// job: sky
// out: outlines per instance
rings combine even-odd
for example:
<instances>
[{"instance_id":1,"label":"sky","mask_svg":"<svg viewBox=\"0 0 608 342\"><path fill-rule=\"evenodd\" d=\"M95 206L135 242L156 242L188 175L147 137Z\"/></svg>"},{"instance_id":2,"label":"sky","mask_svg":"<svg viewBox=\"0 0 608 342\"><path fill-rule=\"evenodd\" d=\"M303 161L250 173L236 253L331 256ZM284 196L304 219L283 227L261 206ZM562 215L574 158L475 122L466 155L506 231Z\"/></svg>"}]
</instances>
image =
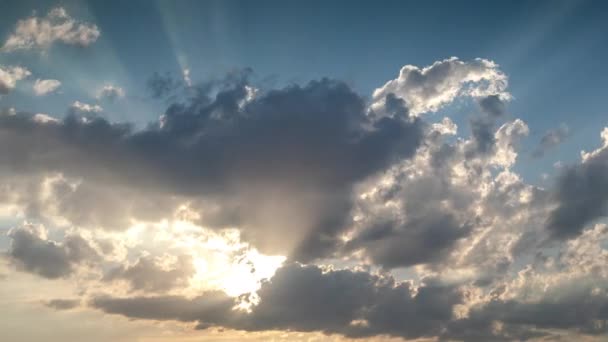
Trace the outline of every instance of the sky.
<instances>
[{"instance_id":1,"label":"sky","mask_svg":"<svg viewBox=\"0 0 608 342\"><path fill-rule=\"evenodd\" d=\"M548 1L60 1L0 0L0 316L1 341L344 341L605 341L608 335L608 117L605 107L608 48L608 4L592 0Z\"/></svg>"}]
</instances>

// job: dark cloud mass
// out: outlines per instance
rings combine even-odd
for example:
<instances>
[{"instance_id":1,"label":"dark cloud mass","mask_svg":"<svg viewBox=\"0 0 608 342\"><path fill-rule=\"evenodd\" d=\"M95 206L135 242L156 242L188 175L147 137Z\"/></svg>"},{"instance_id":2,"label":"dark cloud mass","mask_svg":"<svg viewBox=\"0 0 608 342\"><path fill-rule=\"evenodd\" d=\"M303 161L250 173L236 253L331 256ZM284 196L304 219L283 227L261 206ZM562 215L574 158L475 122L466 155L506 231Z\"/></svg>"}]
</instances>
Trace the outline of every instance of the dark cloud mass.
<instances>
[{"instance_id":1,"label":"dark cloud mass","mask_svg":"<svg viewBox=\"0 0 608 342\"><path fill-rule=\"evenodd\" d=\"M351 203L351 189L355 183L399 160L411 156L420 144L423 128L421 121L407 116L407 110L394 108L400 113L373 121L368 117L364 100L343 83L330 80L314 81L305 86L291 86L246 100L246 84L243 78L229 77L213 96L207 91L201 91L191 102L172 104L159 123L153 123L146 130L134 131L128 124L114 124L98 117L83 119L76 115L70 115L60 122L39 123L26 114L2 115L0 121L1 162L13 173L40 174L55 172L98 185L111 186L159 195L172 195L213 200L234 209L230 214L216 213L235 219L231 224L243 227L245 234L263 251L275 253L293 253L295 258L305 260L326 255L346 221ZM89 207L85 217L102 217L108 213L93 214L97 208Z\"/></svg>"},{"instance_id":2,"label":"dark cloud mass","mask_svg":"<svg viewBox=\"0 0 608 342\"><path fill-rule=\"evenodd\" d=\"M392 222L380 223L365 230L357 237L349 242L349 248L364 248L374 263L389 268L403 267L439 261L450 251L456 241L469 233L471 227L458 222L452 215L438 213L430 214L419 217L414 217L404 222Z\"/></svg>"},{"instance_id":3,"label":"dark cloud mass","mask_svg":"<svg viewBox=\"0 0 608 342\"><path fill-rule=\"evenodd\" d=\"M91 305L108 313L119 314L134 318L164 320L197 321L202 328L214 325L249 331L259 331L273 329L301 331L322 331L326 333L336 333L352 337L361 337L382 334L412 338L438 334L444 325L452 316L452 307L461 301L461 296L457 290L449 286L431 283L415 290L407 283L397 283L391 278L375 276L365 272L343 271L323 272L318 266L303 266L292 264L280 268L272 279L263 284L258 293L261 302L249 313L231 310L234 300L217 292L208 293L190 300L182 297L148 297L118 298L100 297L93 300Z\"/></svg>"},{"instance_id":4,"label":"dark cloud mass","mask_svg":"<svg viewBox=\"0 0 608 342\"><path fill-rule=\"evenodd\" d=\"M479 104L483 112L491 116L496 117L504 116L506 113L506 106L505 102L501 99L499 95L491 95L483 98L479 100Z\"/></svg>"},{"instance_id":5,"label":"dark cloud mass","mask_svg":"<svg viewBox=\"0 0 608 342\"><path fill-rule=\"evenodd\" d=\"M88 242L79 236L75 235L67 236L63 243L58 243L47 239L41 231L33 226L30 225L11 229L8 234L11 239L11 244L8 253L9 260L19 268L39 275L51 279L68 276L72 273L74 267L82 262L95 260L98 256L96 251L90 246Z\"/></svg>"},{"instance_id":6,"label":"dark cloud mass","mask_svg":"<svg viewBox=\"0 0 608 342\"><path fill-rule=\"evenodd\" d=\"M494 137L495 127L498 120L506 115L506 106L505 101L501 99L499 95L489 95L478 100L482 115L470 119L470 124L472 143L467 152L468 159L477 156L486 156L494 151L496 142Z\"/></svg>"},{"instance_id":7,"label":"dark cloud mass","mask_svg":"<svg viewBox=\"0 0 608 342\"><path fill-rule=\"evenodd\" d=\"M591 279L587 278L575 284L568 282L547 286L543 296L530 300L506 299L493 299L486 303L473 307L467 318L454 320L449 323L444 336L457 340L472 341L500 341L529 340L533 338L543 337L551 341L557 339L547 329L573 330L590 335L601 335L608 332L606 321L608 317L608 301L604 289L605 280ZM495 323L500 321L500 326Z\"/></svg>"},{"instance_id":8,"label":"dark cloud mass","mask_svg":"<svg viewBox=\"0 0 608 342\"><path fill-rule=\"evenodd\" d=\"M553 194L556 207L550 214L546 224L547 227L554 237L561 239L573 238L581 234L587 224L604 216L608 215L608 149L602 149L599 153L583 163L568 167L563 172L558 179Z\"/></svg>"}]
</instances>

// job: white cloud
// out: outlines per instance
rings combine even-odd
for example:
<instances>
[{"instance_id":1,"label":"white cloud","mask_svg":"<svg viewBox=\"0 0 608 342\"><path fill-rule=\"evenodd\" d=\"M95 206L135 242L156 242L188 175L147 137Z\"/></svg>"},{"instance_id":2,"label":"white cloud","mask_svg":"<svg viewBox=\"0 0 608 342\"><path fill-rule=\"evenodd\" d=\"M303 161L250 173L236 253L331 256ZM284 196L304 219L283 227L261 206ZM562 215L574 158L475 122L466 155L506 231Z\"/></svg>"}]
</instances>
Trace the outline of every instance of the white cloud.
<instances>
[{"instance_id":1,"label":"white cloud","mask_svg":"<svg viewBox=\"0 0 608 342\"><path fill-rule=\"evenodd\" d=\"M60 7L51 10L45 17L39 17L33 16L18 21L14 31L7 39L2 48L3 51L25 50L38 48L45 49L51 46L54 42L58 41L70 45L74 45L86 47L96 41L100 35L100 31L96 25L84 22L80 22L71 17L64 8Z\"/></svg>"},{"instance_id":2,"label":"white cloud","mask_svg":"<svg viewBox=\"0 0 608 342\"><path fill-rule=\"evenodd\" d=\"M40 96L48 94L53 92L59 88L61 86L61 82L57 80L51 79L45 80L37 79L34 84L33 87L34 93L38 96Z\"/></svg>"},{"instance_id":3,"label":"white cloud","mask_svg":"<svg viewBox=\"0 0 608 342\"><path fill-rule=\"evenodd\" d=\"M81 113L99 113L103 111L102 107L98 105L93 105L85 103L79 101L75 101L71 106L70 109L73 111Z\"/></svg>"},{"instance_id":4,"label":"white cloud","mask_svg":"<svg viewBox=\"0 0 608 342\"><path fill-rule=\"evenodd\" d=\"M397 78L389 81L374 91L372 109L378 109L382 107L386 95L392 93L406 101L411 114L416 115L428 112L434 112L453 101L456 97L465 96L477 98L497 94L503 99L509 99L510 95L506 90L508 83L507 76L499 69L499 65L489 60L478 58L470 62L461 61L456 57L452 57L423 68L411 65L406 65L402 67Z\"/></svg>"},{"instance_id":5,"label":"white cloud","mask_svg":"<svg viewBox=\"0 0 608 342\"><path fill-rule=\"evenodd\" d=\"M126 94L123 88L117 86L111 85L106 85L98 92L97 97L99 99L107 99L111 101L113 101L120 98L123 98Z\"/></svg>"},{"instance_id":6,"label":"white cloud","mask_svg":"<svg viewBox=\"0 0 608 342\"><path fill-rule=\"evenodd\" d=\"M495 134L496 144L497 148L495 154L492 159L492 161L495 165L499 165L508 168L515 164L516 159L518 155L514 147L517 142L523 137L527 136L529 133L529 129L525 122L519 119L504 124L499 128Z\"/></svg>"},{"instance_id":7,"label":"white cloud","mask_svg":"<svg viewBox=\"0 0 608 342\"><path fill-rule=\"evenodd\" d=\"M33 116L33 120L40 123L56 123L60 121L57 119L44 113L38 113Z\"/></svg>"},{"instance_id":8,"label":"white cloud","mask_svg":"<svg viewBox=\"0 0 608 342\"><path fill-rule=\"evenodd\" d=\"M22 67L10 67L4 68L0 66L0 95L8 93L15 88L16 82L21 80L31 75L30 71Z\"/></svg>"},{"instance_id":9,"label":"white cloud","mask_svg":"<svg viewBox=\"0 0 608 342\"><path fill-rule=\"evenodd\" d=\"M431 124L432 130L444 135L456 135L457 133L458 127L450 118L446 117L444 117L441 122Z\"/></svg>"},{"instance_id":10,"label":"white cloud","mask_svg":"<svg viewBox=\"0 0 608 342\"><path fill-rule=\"evenodd\" d=\"M182 70L183 76L184 81L188 87L192 86L192 81L190 77L190 69L186 68Z\"/></svg>"},{"instance_id":11,"label":"white cloud","mask_svg":"<svg viewBox=\"0 0 608 342\"><path fill-rule=\"evenodd\" d=\"M581 151L581 158L583 162L586 162L601 154L603 151L608 150L608 127L605 127L600 134L600 136L602 140L602 146L599 148L591 152Z\"/></svg>"}]
</instances>

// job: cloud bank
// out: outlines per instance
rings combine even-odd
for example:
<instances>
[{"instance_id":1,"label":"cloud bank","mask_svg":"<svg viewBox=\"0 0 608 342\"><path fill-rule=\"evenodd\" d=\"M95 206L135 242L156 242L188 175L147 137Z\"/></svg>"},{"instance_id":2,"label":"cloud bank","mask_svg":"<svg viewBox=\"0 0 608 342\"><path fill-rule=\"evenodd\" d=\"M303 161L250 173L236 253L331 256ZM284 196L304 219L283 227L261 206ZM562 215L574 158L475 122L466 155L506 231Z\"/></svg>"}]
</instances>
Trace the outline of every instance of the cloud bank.
<instances>
[{"instance_id":1,"label":"cloud bank","mask_svg":"<svg viewBox=\"0 0 608 342\"><path fill-rule=\"evenodd\" d=\"M91 310L143 320L186 322L200 329L233 329L252 332L276 330L320 333L355 338L386 336L406 339L427 338L443 340L484 341L555 339L565 334L604 336L607 332L607 230L602 221L608 214L608 128L601 133L603 144L595 150L581 153L581 161L560 169L554 183L545 189L525 182L515 170L521 141L531 129L509 109L508 78L495 62L484 59L464 61L454 57L423 67L405 65L394 79L377 88L369 99L339 80L323 79L270 90L252 83L250 70L232 73L222 79L187 86L168 75L156 74L148 83L153 98L163 98L170 103L159 119L140 129L127 122L113 122L105 118L100 105L75 101L62 119L12 110L0 113L0 210L33 223L18 224L7 234L11 244L3 257L13 269L56 281L77 280L81 291L70 299L50 298L43 305L59 310ZM467 102L472 112L462 123L431 115L458 101ZM538 146L544 152L566 139L567 128L548 132ZM108 85L99 93L99 101L124 97L124 89ZM15 70L3 78L17 79Z\"/></svg>"}]
</instances>

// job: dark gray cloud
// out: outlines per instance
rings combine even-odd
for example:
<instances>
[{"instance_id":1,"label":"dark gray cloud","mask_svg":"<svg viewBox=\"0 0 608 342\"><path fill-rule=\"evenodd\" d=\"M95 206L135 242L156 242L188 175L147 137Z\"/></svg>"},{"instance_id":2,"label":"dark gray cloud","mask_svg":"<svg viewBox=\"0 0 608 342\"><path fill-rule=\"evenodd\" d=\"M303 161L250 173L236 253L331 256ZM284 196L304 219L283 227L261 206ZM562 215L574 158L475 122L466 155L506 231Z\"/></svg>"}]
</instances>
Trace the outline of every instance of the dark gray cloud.
<instances>
[{"instance_id":1,"label":"dark gray cloud","mask_svg":"<svg viewBox=\"0 0 608 342\"><path fill-rule=\"evenodd\" d=\"M426 263L434 262L442 260L460 238L467 236L471 229L470 225L459 223L456 218L449 214L438 212L420 217L415 216L403 222L392 222L380 223L376 226L368 228L350 242L348 248L364 248L373 263L388 268L403 267Z\"/></svg>"},{"instance_id":2,"label":"dark gray cloud","mask_svg":"<svg viewBox=\"0 0 608 342\"><path fill-rule=\"evenodd\" d=\"M506 105L504 101L500 97L500 95L490 95L485 97L484 97L479 100L479 104L482 111L486 114L493 117L498 117L506 115Z\"/></svg>"},{"instance_id":3,"label":"dark gray cloud","mask_svg":"<svg viewBox=\"0 0 608 342\"><path fill-rule=\"evenodd\" d=\"M538 158L542 157L548 151L554 148L558 145L564 142L570 135L570 131L567 125L563 124L557 128L548 130L542 137L537 147L533 150L532 155L533 157Z\"/></svg>"},{"instance_id":4,"label":"dark gray cloud","mask_svg":"<svg viewBox=\"0 0 608 342\"><path fill-rule=\"evenodd\" d=\"M604 286L593 288L587 283L588 279L578 284L559 289L561 285L555 285L548 287L546 295L534 300L524 301L516 299L494 299L473 308L466 319L455 320L450 323L445 335L454 338L467 341L504 341L523 340L551 334L540 329L554 329L576 331L580 333L595 335L608 333L608 326L605 322L608 318L608 298L605 292L600 290ZM496 329L496 321L503 325L501 329Z\"/></svg>"},{"instance_id":5,"label":"dark gray cloud","mask_svg":"<svg viewBox=\"0 0 608 342\"><path fill-rule=\"evenodd\" d=\"M456 305L461 304L467 295L465 291L430 278L424 280L424 284L415 289L408 283L397 283L390 277L373 275L365 272L344 270L325 272L316 266L303 266L291 264L278 269L274 277L264 283L258 293L261 302L249 312L230 310L235 301L219 292L209 292L193 299L172 296L120 298L102 297L94 298L90 305L107 313L123 315L132 318L159 320L177 320L187 322L198 322L201 329L216 326L248 331L283 330L308 332L315 331L357 338L381 335L407 338L438 337L442 340L459 341L509 341L556 336L550 329L596 335L607 334L608 302L603 281L557 283L549 286L543 294L526 301L519 299L502 299L505 288L497 288L492 299L474 305L464 317L456 317L453 312Z\"/></svg>"},{"instance_id":6,"label":"dark gray cloud","mask_svg":"<svg viewBox=\"0 0 608 342\"><path fill-rule=\"evenodd\" d=\"M128 281L132 290L141 290L157 292L160 291L167 291L179 285L184 285L188 278L194 274L194 268L191 256L180 256L172 267L168 268L163 268L151 257L140 257L134 265L122 266L109 270L103 279L104 281L123 280Z\"/></svg>"},{"instance_id":7,"label":"dark gray cloud","mask_svg":"<svg viewBox=\"0 0 608 342\"><path fill-rule=\"evenodd\" d=\"M24 226L11 229L8 234L11 240L11 243L7 255L10 261L18 268L25 271L37 274L44 277L53 279L67 276L71 274L75 266L82 262L95 260L98 256L97 252L90 246L88 242L79 236L75 235L68 235L61 244L47 239L35 226Z\"/></svg>"},{"instance_id":8,"label":"dark gray cloud","mask_svg":"<svg viewBox=\"0 0 608 342\"><path fill-rule=\"evenodd\" d=\"M428 150L422 152L425 157L410 162L414 164L395 173L388 185L377 187L374 196L358 203L364 219L358 220L358 231L347 243L345 247L346 251L362 251L372 263L388 269L423 264L437 264L444 260L453 250L459 240L469 236L475 225L476 217L472 209L473 199L469 192L472 188L462 188L454 184L453 167L462 157L457 146L443 143L431 134L425 144ZM417 174L417 170L424 170L421 174Z\"/></svg>"},{"instance_id":9,"label":"dark gray cloud","mask_svg":"<svg viewBox=\"0 0 608 342\"><path fill-rule=\"evenodd\" d=\"M489 95L478 100L482 115L470 119L470 124L472 144L467 151L466 155L469 159L478 156L485 156L490 154L494 151L496 142L494 134L496 124L499 118L506 116L506 105L499 95Z\"/></svg>"},{"instance_id":10,"label":"dark gray cloud","mask_svg":"<svg viewBox=\"0 0 608 342\"><path fill-rule=\"evenodd\" d=\"M263 284L258 293L261 302L248 313L232 310L233 300L218 292L212 292L190 300L180 297L145 297L123 298L97 297L89 304L108 313L124 315L133 318L164 320L197 321L202 329L214 325L249 331L257 331L273 329L300 331L319 331L355 337L378 335L389 335L411 338L437 335L452 317L453 306L461 302L461 294L454 288L432 282L415 290L407 283L396 283L392 278L375 276L368 273L343 270L324 272L317 266L301 266L293 264L280 268L272 278Z\"/></svg>"},{"instance_id":11,"label":"dark gray cloud","mask_svg":"<svg viewBox=\"0 0 608 342\"><path fill-rule=\"evenodd\" d=\"M407 108L392 108L400 113L373 121L368 117L365 101L343 83L330 80L314 81L305 86L293 86L259 95L244 104L247 93L246 78L232 75L213 91L201 90L191 101L171 105L159 123L153 123L146 130L135 131L127 124L114 124L98 117L83 119L77 115L68 115L63 121L39 123L26 114L0 115L0 160L9 172L25 174L40 174L54 172L95 184L144 191L149 194L183 196L193 199L212 199L217 203L225 203L230 213L219 212L216 216L233 218L231 224L243 227L245 235L264 252L288 254L301 261L329 254L337 241L336 236L345 224L351 205L352 186L359 181L414 153L420 143L424 126L419 119L407 117Z\"/></svg>"},{"instance_id":12,"label":"dark gray cloud","mask_svg":"<svg viewBox=\"0 0 608 342\"><path fill-rule=\"evenodd\" d=\"M583 163L566 168L558 178L556 185L552 192L556 207L549 215L546 226L553 236L559 239L573 238L581 234L586 225L601 217L608 215L608 149Z\"/></svg>"},{"instance_id":13,"label":"dark gray cloud","mask_svg":"<svg viewBox=\"0 0 608 342\"><path fill-rule=\"evenodd\" d=\"M223 324L228 323L234 313L231 308L235 305L234 299L225 295L223 292L206 292L206 293L193 299L177 296L147 297L117 298L102 296L94 298L89 305L110 314L120 314L131 318L161 320L173 320L189 322L198 321L215 324Z\"/></svg>"},{"instance_id":14,"label":"dark gray cloud","mask_svg":"<svg viewBox=\"0 0 608 342\"><path fill-rule=\"evenodd\" d=\"M478 118L474 118L470 120L471 131L471 135L473 143L473 148L468 152L468 156L470 157L478 155L487 155L493 152L496 143L494 135L495 125L494 119L486 117L482 117Z\"/></svg>"}]
</instances>

